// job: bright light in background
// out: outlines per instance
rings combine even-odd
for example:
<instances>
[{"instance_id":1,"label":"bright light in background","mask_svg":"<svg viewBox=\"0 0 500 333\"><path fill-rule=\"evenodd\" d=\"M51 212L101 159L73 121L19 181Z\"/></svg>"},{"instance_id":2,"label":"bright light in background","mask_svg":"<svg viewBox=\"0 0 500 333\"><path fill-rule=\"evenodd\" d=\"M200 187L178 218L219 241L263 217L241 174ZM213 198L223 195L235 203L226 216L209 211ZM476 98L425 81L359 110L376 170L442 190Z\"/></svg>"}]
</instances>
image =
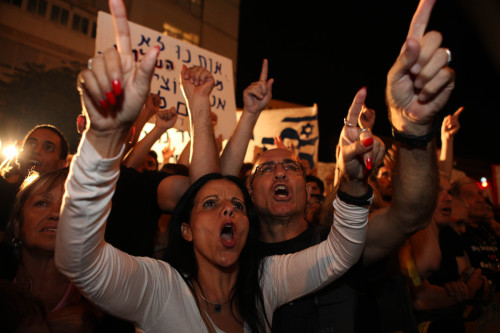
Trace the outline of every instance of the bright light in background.
<instances>
[{"instance_id":1,"label":"bright light in background","mask_svg":"<svg viewBox=\"0 0 500 333\"><path fill-rule=\"evenodd\" d=\"M4 156L8 159L12 159L18 155L18 151L17 148L13 145L12 145L4 148L2 152Z\"/></svg>"},{"instance_id":2,"label":"bright light in background","mask_svg":"<svg viewBox=\"0 0 500 333\"><path fill-rule=\"evenodd\" d=\"M487 188L488 186L488 182L486 177L481 177L480 182L481 182L481 186L484 188Z\"/></svg>"},{"instance_id":3,"label":"bright light in background","mask_svg":"<svg viewBox=\"0 0 500 333\"><path fill-rule=\"evenodd\" d=\"M13 145L9 145L11 146L7 146L2 149L2 155L5 157L3 161L0 165L0 169L9 164L11 162L10 161L14 160L17 155L18 155L18 151L16 147Z\"/></svg>"}]
</instances>

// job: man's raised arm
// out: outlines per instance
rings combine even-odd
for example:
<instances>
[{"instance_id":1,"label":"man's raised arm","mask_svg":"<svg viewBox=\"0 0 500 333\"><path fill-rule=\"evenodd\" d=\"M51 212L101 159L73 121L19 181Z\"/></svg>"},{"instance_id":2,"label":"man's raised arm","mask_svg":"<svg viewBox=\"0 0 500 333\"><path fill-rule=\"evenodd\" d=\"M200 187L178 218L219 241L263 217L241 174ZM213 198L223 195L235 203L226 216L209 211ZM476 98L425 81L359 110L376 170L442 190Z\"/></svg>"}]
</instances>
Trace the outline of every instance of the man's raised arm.
<instances>
[{"instance_id":1,"label":"man's raised arm","mask_svg":"<svg viewBox=\"0 0 500 333\"><path fill-rule=\"evenodd\" d=\"M228 174L238 176L243 162L254 127L262 110L269 104L272 96L272 89L273 79L267 79L268 75L268 62L266 58L263 62L259 81L254 82L247 87L243 94L244 107L242 115L221 156L221 169L223 174Z\"/></svg>"},{"instance_id":2,"label":"man's raised arm","mask_svg":"<svg viewBox=\"0 0 500 333\"><path fill-rule=\"evenodd\" d=\"M436 203L439 180L434 141L435 126L434 121L435 115L444 107L454 87L454 71L448 67L449 51L441 47L442 37L440 33L435 31L425 32L435 0L421 0L412 20L406 40L396 61L390 70L387 77L386 96L393 133L396 144L395 169L393 173L393 191L391 204L373 215L370 219L366 246L363 256L365 264L373 263L382 258L398 247L412 234L428 225Z\"/></svg>"}]
</instances>

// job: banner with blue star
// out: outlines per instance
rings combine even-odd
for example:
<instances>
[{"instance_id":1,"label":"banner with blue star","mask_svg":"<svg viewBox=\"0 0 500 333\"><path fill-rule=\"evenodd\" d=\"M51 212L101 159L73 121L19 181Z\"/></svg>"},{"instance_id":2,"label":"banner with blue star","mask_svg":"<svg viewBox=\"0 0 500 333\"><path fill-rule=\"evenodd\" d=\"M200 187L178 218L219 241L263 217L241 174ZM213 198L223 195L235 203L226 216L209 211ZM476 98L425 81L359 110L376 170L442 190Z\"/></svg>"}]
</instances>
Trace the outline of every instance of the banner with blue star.
<instances>
[{"instance_id":1,"label":"banner with blue star","mask_svg":"<svg viewBox=\"0 0 500 333\"><path fill-rule=\"evenodd\" d=\"M253 135L248 147L246 155L245 162L252 163L257 154L265 150L275 148L274 137L280 137L286 147L290 149L293 145L295 152L303 162L308 161L310 168L314 168L318 161L319 133L317 111L317 105L315 104L311 107L297 108L275 109L263 110L254 129ZM237 111L238 120L242 111Z\"/></svg>"}]
</instances>

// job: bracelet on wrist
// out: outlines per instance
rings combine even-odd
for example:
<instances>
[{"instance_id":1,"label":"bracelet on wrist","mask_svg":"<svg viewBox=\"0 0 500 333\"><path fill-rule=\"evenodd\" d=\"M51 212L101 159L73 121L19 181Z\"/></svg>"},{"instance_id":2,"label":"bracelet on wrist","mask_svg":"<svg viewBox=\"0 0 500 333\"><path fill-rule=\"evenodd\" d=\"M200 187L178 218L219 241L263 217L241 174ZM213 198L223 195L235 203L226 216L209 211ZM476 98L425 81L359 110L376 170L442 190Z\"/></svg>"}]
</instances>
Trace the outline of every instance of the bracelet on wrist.
<instances>
[{"instance_id":1,"label":"bracelet on wrist","mask_svg":"<svg viewBox=\"0 0 500 333\"><path fill-rule=\"evenodd\" d=\"M429 142L433 140L440 127L437 121L433 126L430 132L424 135L420 136L411 135L403 133L398 131L392 126L392 134L395 140L400 143L409 147L420 148L425 148Z\"/></svg>"},{"instance_id":2,"label":"bracelet on wrist","mask_svg":"<svg viewBox=\"0 0 500 333\"><path fill-rule=\"evenodd\" d=\"M353 196L348 194L344 192L339 188L337 191L337 198L347 204L362 206L370 206L373 199L373 189L369 184L367 193L361 196Z\"/></svg>"}]
</instances>

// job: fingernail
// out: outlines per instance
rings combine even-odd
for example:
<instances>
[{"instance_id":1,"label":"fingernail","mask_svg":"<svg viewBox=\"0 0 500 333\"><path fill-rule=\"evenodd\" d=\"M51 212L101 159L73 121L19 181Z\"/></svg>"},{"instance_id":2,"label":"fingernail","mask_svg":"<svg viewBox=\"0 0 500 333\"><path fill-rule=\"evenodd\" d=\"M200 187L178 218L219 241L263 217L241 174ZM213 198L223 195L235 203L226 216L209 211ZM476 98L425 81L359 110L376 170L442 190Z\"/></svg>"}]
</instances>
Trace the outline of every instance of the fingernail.
<instances>
[{"instance_id":1,"label":"fingernail","mask_svg":"<svg viewBox=\"0 0 500 333\"><path fill-rule=\"evenodd\" d=\"M364 139L362 142L365 147L368 147L372 145L373 143L373 137L369 137L369 138Z\"/></svg>"},{"instance_id":2,"label":"fingernail","mask_svg":"<svg viewBox=\"0 0 500 333\"><path fill-rule=\"evenodd\" d=\"M110 91L105 93L107 99L110 105L113 106L116 104L116 100L114 95L113 92Z\"/></svg>"},{"instance_id":3,"label":"fingernail","mask_svg":"<svg viewBox=\"0 0 500 333\"><path fill-rule=\"evenodd\" d=\"M112 82L112 86L113 92L116 96L120 95L122 92L121 82L118 80L113 80Z\"/></svg>"},{"instance_id":4,"label":"fingernail","mask_svg":"<svg viewBox=\"0 0 500 333\"><path fill-rule=\"evenodd\" d=\"M372 159L371 157L367 157L366 160L366 168L369 170L373 169L372 168Z\"/></svg>"},{"instance_id":5,"label":"fingernail","mask_svg":"<svg viewBox=\"0 0 500 333\"><path fill-rule=\"evenodd\" d=\"M99 102L101 107L104 108L108 108L108 102L107 104L106 100L102 100Z\"/></svg>"}]
</instances>

